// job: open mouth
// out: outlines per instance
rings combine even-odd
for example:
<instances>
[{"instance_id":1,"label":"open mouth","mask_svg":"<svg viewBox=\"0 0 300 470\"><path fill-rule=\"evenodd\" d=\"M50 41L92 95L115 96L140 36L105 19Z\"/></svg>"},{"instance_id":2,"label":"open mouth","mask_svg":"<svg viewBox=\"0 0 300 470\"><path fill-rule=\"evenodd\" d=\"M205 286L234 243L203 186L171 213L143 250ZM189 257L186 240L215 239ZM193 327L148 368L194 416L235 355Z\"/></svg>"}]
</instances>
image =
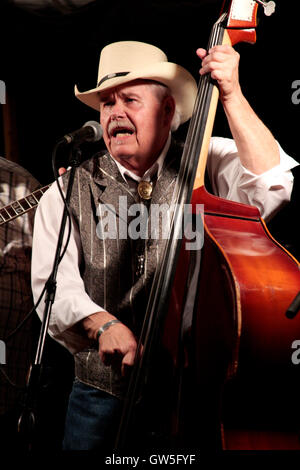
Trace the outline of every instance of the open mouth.
<instances>
[{"instance_id":1,"label":"open mouth","mask_svg":"<svg viewBox=\"0 0 300 470\"><path fill-rule=\"evenodd\" d=\"M135 132L131 129L127 128L122 128L116 127L111 133L112 137L124 137L132 135Z\"/></svg>"},{"instance_id":2,"label":"open mouth","mask_svg":"<svg viewBox=\"0 0 300 470\"><path fill-rule=\"evenodd\" d=\"M111 121L108 126L108 132L111 138L124 138L129 137L135 133L135 127L125 119L121 119L117 121Z\"/></svg>"}]
</instances>

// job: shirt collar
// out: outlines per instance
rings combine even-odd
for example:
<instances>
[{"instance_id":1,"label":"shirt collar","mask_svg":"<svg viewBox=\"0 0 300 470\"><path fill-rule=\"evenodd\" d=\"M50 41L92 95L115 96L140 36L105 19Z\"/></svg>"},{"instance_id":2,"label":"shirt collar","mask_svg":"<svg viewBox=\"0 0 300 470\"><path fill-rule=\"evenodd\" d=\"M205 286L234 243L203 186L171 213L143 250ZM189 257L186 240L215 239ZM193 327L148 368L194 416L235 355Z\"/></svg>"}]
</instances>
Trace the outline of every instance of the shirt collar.
<instances>
[{"instance_id":1,"label":"shirt collar","mask_svg":"<svg viewBox=\"0 0 300 470\"><path fill-rule=\"evenodd\" d=\"M113 158L123 178L126 182L126 175L138 182L142 181L150 181L153 176L157 173L157 178L160 175L166 155L169 149L171 141L171 134L170 132L165 145L161 153L158 158L148 170L144 174L142 177L139 176L134 173L126 168L120 163Z\"/></svg>"}]
</instances>

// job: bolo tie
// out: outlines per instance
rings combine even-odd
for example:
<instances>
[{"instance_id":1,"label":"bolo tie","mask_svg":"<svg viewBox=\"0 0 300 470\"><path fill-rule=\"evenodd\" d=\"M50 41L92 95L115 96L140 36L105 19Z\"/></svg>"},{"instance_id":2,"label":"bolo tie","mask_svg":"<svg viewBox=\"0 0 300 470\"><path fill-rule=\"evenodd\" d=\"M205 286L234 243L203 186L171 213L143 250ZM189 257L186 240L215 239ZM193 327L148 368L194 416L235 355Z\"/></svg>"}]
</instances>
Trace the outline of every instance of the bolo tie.
<instances>
[{"instance_id":1,"label":"bolo tie","mask_svg":"<svg viewBox=\"0 0 300 470\"><path fill-rule=\"evenodd\" d=\"M154 186L154 181L145 181L143 180L138 183L137 187L137 191L140 198L147 208L148 210L150 203ZM136 269L135 273L137 277L143 276L145 265L145 243L141 239L137 245L136 257L137 255Z\"/></svg>"}]
</instances>

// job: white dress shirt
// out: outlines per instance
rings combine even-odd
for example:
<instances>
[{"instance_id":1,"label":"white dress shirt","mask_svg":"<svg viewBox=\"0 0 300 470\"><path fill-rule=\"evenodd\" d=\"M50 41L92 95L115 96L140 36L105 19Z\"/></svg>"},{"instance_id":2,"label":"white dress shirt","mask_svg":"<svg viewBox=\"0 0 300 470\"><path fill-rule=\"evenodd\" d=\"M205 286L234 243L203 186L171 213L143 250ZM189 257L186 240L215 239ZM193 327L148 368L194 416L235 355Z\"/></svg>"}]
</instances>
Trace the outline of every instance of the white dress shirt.
<instances>
[{"instance_id":1,"label":"white dress shirt","mask_svg":"<svg viewBox=\"0 0 300 470\"><path fill-rule=\"evenodd\" d=\"M280 164L260 175L255 175L242 166L238 157L236 145L232 139L213 137L210 144L207 167L214 193L219 196L235 201L257 206L264 218L268 218L285 202L290 200L293 184L293 176L290 170L300 164L285 153L280 146ZM89 315L103 310L103 308L92 301L86 292L79 270L82 254L80 237L75 224L73 222L71 237L67 251L59 266L57 277L57 289L49 326L49 333L58 341L74 353L89 345L86 337L69 328ZM37 300L51 271L55 252L63 206L56 183L41 198L36 214L33 243L32 268L32 287L35 301ZM154 168L159 172L170 144L169 138L162 154L152 168L146 172L145 179ZM124 179L127 173L139 182L139 177L133 174L116 162ZM43 301L36 310L42 319L44 307Z\"/></svg>"}]
</instances>

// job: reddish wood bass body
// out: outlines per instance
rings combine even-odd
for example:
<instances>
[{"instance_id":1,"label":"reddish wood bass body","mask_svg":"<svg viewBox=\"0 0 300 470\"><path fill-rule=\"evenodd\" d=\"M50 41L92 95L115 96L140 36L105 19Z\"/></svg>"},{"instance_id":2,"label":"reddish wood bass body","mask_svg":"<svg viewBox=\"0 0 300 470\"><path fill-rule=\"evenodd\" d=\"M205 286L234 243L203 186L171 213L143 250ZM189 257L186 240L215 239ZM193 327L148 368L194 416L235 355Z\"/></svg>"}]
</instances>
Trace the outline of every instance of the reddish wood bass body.
<instances>
[{"instance_id":1,"label":"reddish wood bass body","mask_svg":"<svg viewBox=\"0 0 300 470\"><path fill-rule=\"evenodd\" d=\"M221 445L223 449L300 449L297 434L300 426L297 394L300 382L300 371L292 362L292 343L300 337L300 314L293 319L286 318L286 311L300 289L300 278L299 263L278 243L274 240L256 208L214 197L202 187L193 192L192 205L195 213L198 204L204 204L205 237L202 252L196 305L193 322L193 345L189 365L195 370L196 388L194 411L199 421L197 432L202 443L207 439L207 446ZM182 286L183 278L187 280L187 266L190 262L191 253L186 252L186 257L181 253L173 290L177 295L173 295L170 310L174 312L183 299Z\"/></svg>"}]
</instances>

